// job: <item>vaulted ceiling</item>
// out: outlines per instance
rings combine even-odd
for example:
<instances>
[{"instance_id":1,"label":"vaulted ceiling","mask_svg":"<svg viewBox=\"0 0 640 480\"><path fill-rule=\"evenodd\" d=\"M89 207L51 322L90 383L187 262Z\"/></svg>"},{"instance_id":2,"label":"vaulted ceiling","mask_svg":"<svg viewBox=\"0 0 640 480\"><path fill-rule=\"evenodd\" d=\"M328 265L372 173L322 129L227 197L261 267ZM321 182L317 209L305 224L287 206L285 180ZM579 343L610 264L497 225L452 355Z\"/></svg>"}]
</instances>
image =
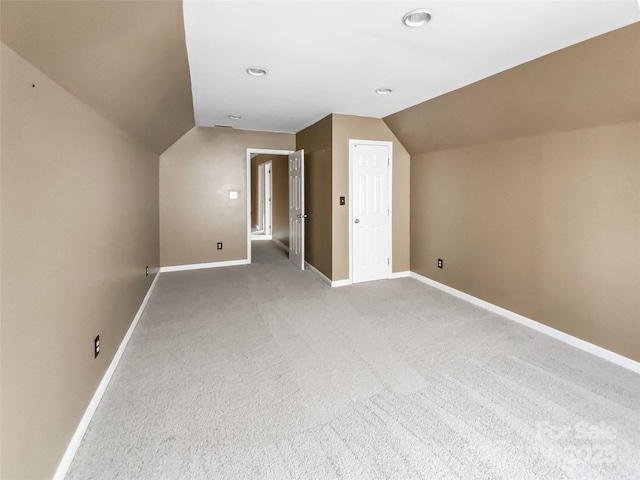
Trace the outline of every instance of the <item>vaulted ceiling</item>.
<instances>
[{"instance_id":1,"label":"vaulted ceiling","mask_svg":"<svg viewBox=\"0 0 640 480\"><path fill-rule=\"evenodd\" d=\"M332 112L381 118L560 49L640 20L638 0L620 1L462 1L412 0L408 1L229 1L185 2L185 23L194 97L196 123L205 126L227 124L246 129L297 132ZM402 23L403 14L424 6L432 13L432 20L422 27L410 28ZM268 72L264 77L251 77L244 71L248 67L262 67ZM380 95L374 91L381 87L392 88L392 94ZM229 119L229 115L242 116L240 120Z\"/></svg>"},{"instance_id":2,"label":"vaulted ceiling","mask_svg":"<svg viewBox=\"0 0 640 480\"><path fill-rule=\"evenodd\" d=\"M421 153L489 143L543 134L640 121L640 22L552 53L534 61L523 64L473 84L411 107L384 118L385 122L412 155Z\"/></svg>"},{"instance_id":3,"label":"vaulted ceiling","mask_svg":"<svg viewBox=\"0 0 640 480\"><path fill-rule=\"evenodd\" d=\"M330 113L384 117L560 49L640 20L640 11L637 0L571 1L280 1L163 1L67 0L24 1L2 0L0 7L2 41L82 101L159 154L195 125L229 124L242 129L296 132ZM425 27L409 28L401 23L402 14L419 7L429 8L433 18ZM251 77L245 71L247 67L261 67L268 71L264 77ZM387 96L374 93L379 86L393 89Z\"/></svg>"}]
</instances>

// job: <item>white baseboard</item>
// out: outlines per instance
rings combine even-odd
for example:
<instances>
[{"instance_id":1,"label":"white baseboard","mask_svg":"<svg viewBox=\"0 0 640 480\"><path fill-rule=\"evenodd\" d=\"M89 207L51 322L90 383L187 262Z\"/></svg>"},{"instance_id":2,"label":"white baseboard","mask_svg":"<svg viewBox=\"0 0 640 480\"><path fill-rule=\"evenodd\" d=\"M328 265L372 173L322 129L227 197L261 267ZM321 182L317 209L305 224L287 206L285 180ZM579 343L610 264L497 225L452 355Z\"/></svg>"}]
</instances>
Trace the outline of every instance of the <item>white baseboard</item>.
<instances>
[{"instance_id":1,"label":"white baseboard","mask_svg":"<svg viewBox=\"0 0 640 480\"><path fill-rule=\"evenodd\" d=\"M332 281L331 284L332 287L340 287L349 285L353 285L355 283L350 279L343 279L345 280ZM402 272L394 272L390 274L389 279L394 279L410 277L412 272L406 271Z\"/></svg>"},{"instance_id":2,"label":"white baseboard","mask_svg":"<svg viewBox=\"0 0 640 480\"><path fill-rule=\"evenodd\" d=\"M278 246L286 252L288 253L289 251L289 247L277 239L273 238L272 241Z\"/></svg>"},{"instance_id":3,"label":"white baseboard","mask_svg":"<svg viewBox=\"0 0 640 480\"><path fill-rule=\"evenodd\" d=\"M392 279L402 278L411 277L411 272L409 271L404 271L400 272L392 272L389 278Z\"/></svg>"},{"instance_id":4,"label":"white baseboard","mask_svg":"<svg viewBox=\"0 0 640 480\"><path fill-rule=\"evenodd\" d=\"M204 263L182 265L161 267L159 272L171 272L191 270L225 267L231 266L246 265L250 264L250 261L246 259L238 260L216 262Z\"/></svg>"},{"instance_id":5,"label":"white baseboard","mask_svg":"<svg viewBox=\"0 0 640 480\"><path fill-rule=\"evenodd\" d=\"M411 277L421 282L445 292L468 302L497 314L568 344L625 368L640 374L640 363L616 353L546 325L485 301L421 275L414 272L410 272Z\"/></svg>"},{"instance_id":6,"label":"white baseboard","mask_svg":"<svg viewBox=\"0 0 640 480\"><path fill-rule=\"evenodd\" d=\"M53 480L63 480L70 466L93 416L111 380L119 362L136 327L148 302L152 292L161 274L157 273L120 345L84 413L69 443L54 475Z\"/></svg>"},{"instance_id":7,"label":"white baseboard","mask_svg":"<svg viewBox=\"0 0 640 480\"><path fill-rule=\"evenodd\" d=\"M351 279L346 279L334 281L329 280L325 275L320 272L307 262L305 262L305 265L322 279L324 283L328 284L332 287L339 287L351 285L354 283ZM395 272L390 274L389 279L393 279L409 277L411 276L411 272L407 271L401 272Z\"/></svg>"},{"instance_id":8,"label":"white baseboard","mask_svg":"<svg viewBox=\"0 0 640 480\"><path fill-rule=\"evenodd\" d=\"M256 234L252 234L251 236L251 240L262 241L268 240L272 240L272 235Z\"/></svg>"}]
</instances>

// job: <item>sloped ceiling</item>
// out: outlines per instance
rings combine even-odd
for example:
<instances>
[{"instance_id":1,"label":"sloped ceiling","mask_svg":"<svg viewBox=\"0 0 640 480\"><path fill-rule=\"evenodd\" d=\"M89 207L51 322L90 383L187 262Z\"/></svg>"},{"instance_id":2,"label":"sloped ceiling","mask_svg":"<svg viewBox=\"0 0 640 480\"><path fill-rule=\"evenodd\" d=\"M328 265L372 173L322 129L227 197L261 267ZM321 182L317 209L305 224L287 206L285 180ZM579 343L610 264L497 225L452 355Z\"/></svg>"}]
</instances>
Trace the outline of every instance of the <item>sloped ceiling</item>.
<instances>
[{"instance_id":1,"label":"sloped ceiling","mask_svg":"<svg viewBox=\"0 0 640 480\"><path fill-rule=\"evenodd\" d=\"M18 1L2 0L0 7L2 41L74 95L153 150L161 153L195 125L231 124L240 129L297 132L332 112L383 118L430 99L438 100L429 107L436 113L442 95L554 51L639 21L640 11L636 0L570 1L325 1L163 1L71 0ZM442 113L402 117L429 121L433 128L429 133L415 131L394 116L387 119L390 126L399 132L410 149L415 136L442 141L417 149L441 147L457 124L442 121L463 110L443 102ZM400 22L403 14L416 7L429 7L434 19L425 28L409 29ZM523 111L534 112L539 88L532 84L523 88L533 90ZM251 65L268 69L266 78L249 77L244 70ZM606 77L601 75L575 87L588 92ZM567 98L576 97L569 77L560 80ZM508 104L516 93L505 86L504 96L494 101ZM392 87L393 94L381 96L374 93L377 87ZM588 58L578 71L587 75L591 67ZM541 81L545 88L557 87L554 81ZM230 120L228 115L241 115L241 120ZM472 102L483 102L476 94Z\"/></svg>"},{"instance_id":2,"label":"sloped ceiling","mask_svg":"<svg viewBox=\"0 0 640 480\"><path fill-rule=\"evenodd\" d=\"M383 119L412 155L428 152L494 142L534 135L636 121L640 121L640 22L564 49L498 74L463 88L414 106Z\"/></svg>"},{"instance_id":3,"label":"sloped ceiling","mask_svg":"<svg viewBox=\"0 0 640 480\"><path fill-rule=\"evenodd\" d=\"M1 1L1 38L4 43L71 93L155 152L161 153L195 125L181 1Z\"/></svg>"}]
</instances>

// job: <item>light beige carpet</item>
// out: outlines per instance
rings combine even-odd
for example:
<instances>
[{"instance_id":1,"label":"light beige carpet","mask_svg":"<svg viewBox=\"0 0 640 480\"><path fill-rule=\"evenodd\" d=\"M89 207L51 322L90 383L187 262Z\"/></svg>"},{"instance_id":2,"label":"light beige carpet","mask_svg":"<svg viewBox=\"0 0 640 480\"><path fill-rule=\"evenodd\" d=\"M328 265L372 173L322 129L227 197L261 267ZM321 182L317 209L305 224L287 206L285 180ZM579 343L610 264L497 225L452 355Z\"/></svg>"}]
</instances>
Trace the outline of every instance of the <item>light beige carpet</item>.
<instances>
[{"instance_id":1,"label":"light beige carpet","mask_svg":"<svg viewBox=\"0 0 640 480\"><path fill-rule=\"evenodd\" d=\"M273 242L253 242L253 265L163 274L70 468L68 479L479 479L640 479L640 376L407 278L330 289L308 271L297 271Z\"/></svg>"}]
</instances>

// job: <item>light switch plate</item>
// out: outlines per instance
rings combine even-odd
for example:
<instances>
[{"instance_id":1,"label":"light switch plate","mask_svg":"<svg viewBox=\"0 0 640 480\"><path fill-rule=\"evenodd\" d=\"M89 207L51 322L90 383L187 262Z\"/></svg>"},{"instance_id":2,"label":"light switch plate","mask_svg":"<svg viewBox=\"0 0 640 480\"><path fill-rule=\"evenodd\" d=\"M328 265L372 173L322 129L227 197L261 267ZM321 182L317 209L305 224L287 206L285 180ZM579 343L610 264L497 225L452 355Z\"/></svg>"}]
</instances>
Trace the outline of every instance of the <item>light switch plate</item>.
<instances>
[{"instance_id":1,"label":"light switch plate","mask_svg":"<svg viewBox=\"0 0 640 480\"><path fill-rule=\"evenodd\" d=\"M238 192L236 191L230 191L229 194L229 198L233 200L239 199L238 198Z\"/></svg>"}]
</instances>

